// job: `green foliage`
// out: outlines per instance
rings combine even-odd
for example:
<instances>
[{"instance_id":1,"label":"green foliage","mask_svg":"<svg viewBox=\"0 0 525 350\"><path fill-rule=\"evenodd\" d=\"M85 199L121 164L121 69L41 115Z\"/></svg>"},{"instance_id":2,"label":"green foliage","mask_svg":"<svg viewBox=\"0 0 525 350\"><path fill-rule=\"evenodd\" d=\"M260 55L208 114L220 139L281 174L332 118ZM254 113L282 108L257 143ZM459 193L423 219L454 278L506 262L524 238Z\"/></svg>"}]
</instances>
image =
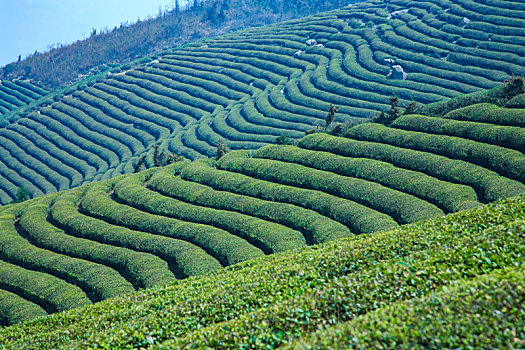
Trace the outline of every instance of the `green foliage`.
<instances>
[{"instance_id":1,"label":"green foliage","mask_svg":"<svg viewBox=\"0 0 525 350\"><path fill-rule=\"evenodd\" d=\"M19 187L16 193L15 200L14 198L13 203L20 203L26 201L31 198L29 192L23 187Z\"/></svg>"},{"instance_id":2,"label":"green foliage","mask_svg":"<svg viewBox=\"0 0 525 350\"><path fill-rule=\"evenodd\" d=\"M219 191L233 193L262 199L269 201L286 203L312 210L348 226L353 233L368 233L397 226L396 222L390 217L358 203L319 191L305 189L257 179L240 174L216 169L201 161L197 161L186 167L180 175L183 179L203 184ZM316 218L315 222L321 223L320 218ZM338 238L327 236L328 239Z\"/></svg>"},{"instance_id":3,"label":"green foliage","mask_svg":"<svg viewBox=\"0 0 525 350\"><path fill-rule=\"evenodd\" d=\"M280 135L275 139L275 143L279 145L290 145L294 144L294 140L289 137L285 135Z\"/></svg>"},{"instance_id":4,"label":"green foliage","mask_svg":"<svg viewBox=\"0 0 525 350\"><path fill-rule=\"evenodd\" d=\"M466 107L451 111L444 116L444 118L449 119L489 123L497 125L503 125L521 127L525 127L525 109L512 109L502 108L492 104L485 103L481 104L476 104Z\"/></svg>"},{"instance_id":5,"label":"green foliage","mask_svg":"<svg viewBox=\"0 0 525 350\"><path fill-rule=\"evenodd\" d=\"M268 201L246 196L239 195L223 191L216 191L209 187L183 180L177 177L169 176L170 170L166 170L158 173L149 180L148 186L165 195L198 205L235 212L239 212L247 215L243 220L244 229L256 233L261 231L261 237L267 236L267 240L274 236L279 241L287 241L278 243L288 249L294 249L305 245L304 239L309 244L315 244L350 236L350 231L343 225L314 212L291 205L283 203ZM188 173L196 172L205 165L195 166L191 164L181 171L181 176L191 178ZM212 217L213 212L202 206L194 216L203 216ZM223 220L228 221L231 225L236 221L233 213L222 213ZM301 232L305 237L300 237L290 228ZM265 221L278 223L284 226L271 225ZM261 219L263 220L255 220L248 215ZM259 222L256 226L251 223Z\"/></svg>"},{"instance_id":6,"label":"green foliage","mask_svg":"<svg viewBox=\"0 0 525 350\"><path fill-rule=\"evenodd\" d=\"M418 132L408 131L390 128L381 125L373 124L363 124L353 128L348 131L347 136L359 140L389 144L399 147L415 149L420 151L438 154L454 159L458 159L481 166L503 175L521 182L525 182L525 156L520 152L499 146L493 145L445 135L435 135Z\"/></svg>"},{"instance_id":7,"label":"green foliage","mask_svg":"<svg viewBox=\"0 0 525 350\"><path fill-rule=\"evenodd\" d=\"M347 177L325 171L308 168L298 164L279 162L265 159L245 158L243 152L236 152L220 159L217 164L218 168L240 173L265 180L324 192L359 203L391 216L399 223L406 223L413 222L427 218L443 215L442 211L434 205L407 194L365 180Z\"/></svg>"},{"instance_id":8,"label":"green foliage","mask_svg":"<svg viewBox=\"0 0 525 350\"><path fill-rule=\"evenodd\" d=\"M418 115L407 115L399 118L392 125L393 127L408 130L459 137L485 143L517 150L521 152L525 152L525 129L520 127L490 124L488 123L457 120L422 116ZM498 108L500 112L500 116L504 116L505 110ZM504 120L500 119L499 123L504 124Z\"/></svg>"},{"instance_id":9,"label":"green foliage","mask_svg":"<svg viewBox=\"0 0 525 350\"><path fill-rule=\"evenodd\" d=\"M334 349L352 347L357 349L401 347L406 348L416 348L423 345L428 348L461 348L465 347L480 348L488 346L496 348L518 347L522 346L523 332L523 310L520 305L525 296L523 288L524 280L524 264L515 267L505 269L475 278L470 281L459 281L448 287L424 297L393 304L350 321L316 333L285 348L309 349L328 348ZM439 333L439 338L434 336Z\"/></svg>"},{"instance_id":10,"label":"green foliage","mask_svg":"<svg viewBox=\"0 0 525 350\"><path fill-rule=\"evenodd\" d=\"M230 149L226 143L222 140L217 143L216 154L216 159L218 160L230 151Z\"/></svg>"},{"instance_id":11,"label":"green foliage","mask_svg":"<svg viewBox=\"0 0 525 350\"><path fill-rule=\"evenodd\" d=\"M376 142L363 141L344 138L323 134L316 134L305 137L298 143L299 147L320 151L328 152L348 157L369 158L391 163L395 166L420 172L445 181L467 185L474 189L481 201L491 201L517 195L525 192L525 187L522 183L503 177L494 172L477 165L428 152L424 152Z\"/></svg>"},{"instance_id":12,"label":"green foliage","mask_svg":"<svg viewBox=\"0 0 525 350\"><path fill-rule=\"evenodd\" d=\"M284 226L262 220L230 210L219 210L192 204L173 198L168 198L145 188L139 179L129 178L115 187L115 195L122 202L134 207L139 208L149 213L171 217L188 222L193 222L203 224L222 229L233 235L240 237L249 242L251 246L240 240L238 244L239 250L243 250L244 260L262 255L262 251L269 253L305 246L305 240L301 233ZM174 178L175 184L171 184L169 179L164 183L167 188L161 192L166 194L172 188L178 186L184 187L184 182L178 181L178 178ZM164 180L163 172L152 177L148 182L157 183ZM233 240L229 249L233 251Z\"/></svg>"},{"instance_id":13,"label":"green foliage","mask_svg":"<svg viewBox=\"0 0 525 350\"><path fill-rule=\"evenodd\" d=\"M399 99L396 95L392 95L389 99L390 103L390 110L386 113L382 111L371 118L372 122L381 124L387 126L394 122L401 115L401 111L399 105Z\"/></svg>"},{"instance_id":14,"label":"green foliage","mask_svg":"<svg viewBox=\"0 0 525 350\"><path fill-rule=\"evenodd\" d=\"M311 0L299 3L288 0L276 3L239 0L200 3L189 11L176 11L160 14L158 18L99 35L70 47L31 57L14 65L12 74L20 76L24 67L30 67L30 74L41 76L46 83L79 76L76 65L60 66L75 56L82 66L87 78L42 97L42 89L20 81L0 83L0 113L7 113L0 126L15 120L20 121L0 131L0 166L0 204L10 203L16 195L16 188L24 186L32 197L170 162L173 153L189 159L221 156L227 150L216 150L220 141L233 150L243 149L252 150L277 142L291 143L281 135L297 140L312 128L342 137L351 126L376 118L388 126L403 113L442 116L452 110L479 102L487 102L502 106L523 88L521 75L525 74L520 26L521 8L507 8L502 2L479 8L465 1L456 6L446 1L432 3L407 0L390 4L367 2L288 22L280 26L259 26L197 42L191 41L221 30L219 21L231 29L244 22L256 26L267 20L274 21L344 4L339 0ZM59 53L70 52L72 56L61 54L60 64L46 69L39 66ZM400 79L387 79L390 69L402 69L409 75ZM153 54L151 50L183 40L186 44ZM257 15L246 17L246 8L259 8ZM113 43L109 52L100 52L109 40ZM482 89L492 88L503 81L507 83L492 90L478 93ZM462 28L465 16L472 21ZM82 54L87 44L91 45L88 54ZM203 26L182 25L196 22Z\"/></svg>"},{"instance_id":15,"label":"green foliage","mask_svg":"<svg viewBox=\"0 0 525 350\"><path fill-rule=\"evenodd\" d=\"M521 94L516 96L507 102L505 106L507 108L525 108L525 94Z\"/></svg>"},{"instance_id":16,"label":"green foliage","mask_svg":"<svg viewBox=\"0 0 525 350\"><path fill-rule=\"evenodd\" d=\"M166 348L184 346L202 347L276 347L304 337L329 325L343 322L358 322L363 319L362 328L354 328L356 333L370 324L367 320L374 318L381 328L391 318L381 318L395 310L397 319L411 317L404 305L421 305L419 298L434 310L442 305L452 307L457 299L451 300L458 290L457 281L473 280L465 282L466 302L459 302L466 307L476 305L466 301L489 303L500 308L499 297L492 302L469 287L495 278L502 281L492 285L501 286L510 281L508 290L522 273L519 266L524 263L522 222L525 217L523 197L357 239L343 240L316 247L316 249L288 252L247 262L199 278L183 281L175 285L143 291L136 295L122 297L84 309L74 310L0 331L0 338L9 349L24 345L26 348L49 347L80 347L87 346L125 348L162 344ZM484 325L496 336L490 338L491 345L503 336L503 324L516 325L512 318L498 317L498 313L482 313L492 321ZM468 320L471 314L454 315L467 323L461 323L465 330L477 331ZM425 328L414 327L409 333L423 332L423 340L435 339L430 332L426 337ZM497 286L492 295L505 295L509 307L516 304L512 294L499 294ZM343 337L322 337L319 341L336 342ZM376 333L359 333L364 342ZM511 270L499 273L500 269L508 267L521 272L517 275ZM440 317L451 317L437 311L435 321L438 324ZM105 329L99 326L108 322L118 325ZM460 338L475 345L476 337ZM444 324L437 329L452 329ZM416 315L415 320L426 320Z\"/></svg>"},{"instance_id":17,"label":"green foliage","mask_svg":"<svg viewBox=\"0 0 525 350\"><path fill-rule=\"evenodd\" d=\"M416 196L436 205L447 212L453 212L473 207L479 205L475 191L468 187L450 183L413 171L395 167L391 164L371 159L344 157L325 152L306 150L294 147L287 147L269 146L259 149L254 153L253 157L277 160L297 164L346 176L358 178L378 183L393 189Z\"/></svg>"}]
</instances>

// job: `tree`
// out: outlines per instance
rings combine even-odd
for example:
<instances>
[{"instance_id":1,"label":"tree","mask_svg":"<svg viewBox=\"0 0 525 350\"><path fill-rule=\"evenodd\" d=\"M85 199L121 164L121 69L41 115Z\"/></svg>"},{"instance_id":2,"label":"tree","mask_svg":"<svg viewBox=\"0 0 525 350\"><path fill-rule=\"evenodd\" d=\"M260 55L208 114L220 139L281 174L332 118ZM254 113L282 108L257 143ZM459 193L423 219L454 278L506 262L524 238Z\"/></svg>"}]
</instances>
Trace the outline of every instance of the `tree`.
<instances>
[{"instance_id":1,"label":"tree","mask_svg":"<svg viewBox=\"0 0 525 350\"><path fill-rule=\"evenodd\" d=\"M396 95L392 95L389 99L391 107L390 111L388 112L389 122L388 124L390 124L396 120L400 115L399 103L399 99Z\"/></svg>"},{"instance_id":2,"label":"tree","mask_svg":"<svg viewBox=\"0 0 525 350\"><path fill-rule=\"evenodd\" d=\"M334 121L336 112L338 112L338 107L336 107L331 104L330 103L329 110L325 122L325 132L332 123Z\"/></svg>"},{"instance_id":3,"label":"tree","mask_svg":"<svg viewBox=\"0 0 525 350\"><path fill-rule=\"evenodd\" d=\"M230 152L230 148L227 145L223 140L222 140L218 142L217 146L216 155L216 159L218 160L223 156L229 152Z\"/></svg>"},{"instance_id":4,"label":"tree","mask_svg":"<svg viewBox=\"0 0 525 350\"><path fill-rule=\"evenodd\" d=\"M15 198L12 202L13 203L20 203L30 199L30 193L22 186L18 188Z\"/></svg>"},{"instance_id":5,"label":"tree","mask_svg":"<svg viewBox=\"0 0 525 350\"><path fill-rule=\"evenodd\" d=\"M134 173L136 173L140 172L145 165L146 154L144 154L140 156L137 162L134 166Z\"/></svg>"},{"instance_id":6,"label":"tree","mask_svg":"<svg viewBox=\"0 0 525 350\"><path fill-rule=\"evenodd\" d=\"M504 86L502 90L503 99L505 100L509 100L518 95L521 94L525 93L525 78L523 77L517 76L513 76L506 80L506 81Z\"/></svg>"},{"instance_id":7,"label":"tree","mask_svg":"<svg viewBox=\"0 0 525 350\"><path fill-rule=\"evenodd\" d=\"M381 112L372 118L372 122L377 123L379 123L387 126L394 122L397 118L401 115L399 105L399 99L396 95L392 95L389 99L391 108L388 112L389 113Z\"/></svg>"},{"instance_id":8,"label":"tree","mask_svg":"<svg viewBox=\"0 0 525 350\"><path fill-rule=\"evenodd\" d=\"M146 153L142 154L137 161L134 166L134 174L148 168L148 163L153 165L155 167L161 167L177 162L184 160L184 158L180 156L175 153L170 153L163 149L161 150L159 146L153 145L151 150ZM147 157L151 157L152 160L146 164Z\"/></svg>"},{"instance_id":9,"label":"tree","mask_svg":"<svg viewBox=\"0 0 525 350\"><path fill-rule=\"evenodd\" d=\"M413 114L417 112L416 111L418 107L418 103L414 101L411 101L408 105L403 112L403 115Z\"/></svg>"},{"instance_id":10,"label":"tree","mask_svg":"<svg viewBox=\"0 0 525 350\"><path fill-rule=\"evenodd\" d=\"M294 140L288 136L282 134L276 138L275 143L279 145L292 145L294 144Z\"/></svg>"}]
</instances>

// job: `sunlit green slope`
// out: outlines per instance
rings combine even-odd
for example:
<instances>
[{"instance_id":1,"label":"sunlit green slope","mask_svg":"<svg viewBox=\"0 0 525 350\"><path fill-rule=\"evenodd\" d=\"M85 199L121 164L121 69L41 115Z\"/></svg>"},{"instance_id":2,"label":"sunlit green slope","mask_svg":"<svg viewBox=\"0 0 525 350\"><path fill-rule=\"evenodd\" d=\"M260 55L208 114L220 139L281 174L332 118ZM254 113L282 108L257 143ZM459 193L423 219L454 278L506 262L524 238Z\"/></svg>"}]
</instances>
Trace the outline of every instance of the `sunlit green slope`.
<instances>
[{"instance_id":1,"label":"sunlit green slope","mask_svg":"<svg viewBox=\"0 0 525 350\"><path fill-rule=\"evenodd\" d=\"M525 200L520 196L489 205L379 233L359 236L300 250L283 252L249 261L199 277L195 277L164 287L147 290L0 330L0 344L7 349L78 348L147 348L159 343L164 348L275 348L286 345L290 348L404 347L461 348L520 348L524 339L524 238ZM30 307L12 297L11 308L29 312Z\"/></svg>"},{"instance_id":2,"label":"sunlit green slope","mask_svg":"<svg viewBox=\"0 0 525 350\"><path fill-rule=\"evenodd\" d=\"M331 241L381 231L467 209L476 208L484 204L525 193L525 171L523 109L499 107L488 103L478 103L449 111L442 118L411 114L401 116L389 126L367 122L341 131L339 136L323 133L314 133L303 138L295 145L269 145L254 151L241 150L228 153L216 160L181 161L163 168L154 168L135 174L130 174L0 208L0 323L6 325L81 306L135 291L210 272L251 259ZM495 93L499 97L505 88L421 108L446 111L450 105L463 105L465 100L487 99ZM521 95L511 100L518 104Z\"/></svg>"}]
</instances>

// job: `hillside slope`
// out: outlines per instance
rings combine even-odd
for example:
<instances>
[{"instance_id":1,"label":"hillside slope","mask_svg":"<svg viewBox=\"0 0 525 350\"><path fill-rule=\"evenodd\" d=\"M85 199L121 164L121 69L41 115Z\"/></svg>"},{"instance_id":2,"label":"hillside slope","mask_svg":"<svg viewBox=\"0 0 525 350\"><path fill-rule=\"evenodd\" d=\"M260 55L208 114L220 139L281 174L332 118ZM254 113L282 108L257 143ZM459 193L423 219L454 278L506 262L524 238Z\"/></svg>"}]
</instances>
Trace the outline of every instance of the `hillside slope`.
<instances>
[{"instance_id":1,"label":"hillside slope","mask_svg":"<svg viewBox=\"0 0 525 350\"><path fill-rule=\"evenodd\" d=\"M16 110L21 107L29 104L41 98L49 93L49 91L37 85L21 80L12 81L4 80L0 82L0 123L4 115Z\"/></svg>"},{"instance_id":2,"label":"hillside slope","mask_svg":"<svg viewBox=\"0 0 525 350\"><path fill-rule=\"evenodd\" d=\"M36 52L26 58L0 68L0 79L28 79L41 82L50 89L62 87L78 80L83 76L117 65L127 63L141 57L188 42L249 27L259 26L305 16L318 12L335 9L352 3L357 0L311 0L298 2L294 0L190 0L173 0L166 10L159 9L159 14L154 18L148 18L132 24L126 22L117 27L102 30L96 35L96 31L88 38L65 46L59 45L44 53Z\"/></svg>"},{"instance_id":3,"label":"hillside slope","mask_svg":"<svg viewBox=\"0 0 525 350\"><path fill-rule=\"evenodd\" d=\"M276 25L247 30L179 48L156 57L145 58L141 66L124 68L89 86L85 86L48 107L42 108L0 131L0 202L4 204L14 198L18 187L23 187L36 196L131 172L139 157L156 145L190 159L214 156L217 143L222 139L233 149L255 149L275 141L281 133L297 140L305 131L323 125L330 103L339 106L336 122L360 122L382 110L388 109L388 97L397 93L403 106L412 101L427 103L493 87L515 74L525 74L525 55L523 38L525 34L525 8L519 3L506 1L438 0L425 1L392 0L364 2L338 10Z\"/></svg>"},{"instance_id":4,"label":"hillside slope","mask_svg":"<svg viewBox=\"0 0 525 350\"><path fill-rule=\"evenodd\" d=\"M381 348L385 347L466 348L520 348L525 340L523 311L524 289L524 237L525 202L522 196L478 208L376 234L372 234L321 245L311 249L282 253L239 264L202 277L191 278L169 286L147 290L0 330L0 345L7 349L76 348L149 348L157 344L162 348L276 348L286 344L291 348ZM11 300L14 309L29 309L18 300Z\"/></svg>"},{"instance_id":5,"label":"hillside slope","mask_svg":"<svg viewBox=\"0 0 525 350\"><path fill-rule=\"evenodd\" d=\"M525 141L524 109L499 107L488 103L480 103L452 110L442 118L412 114L402 116L389 126L372 123L365 123L348 128L338 136L317 132L303 138L295 145L269 145L254 151L240 150L227 153L217 160L180 161L163 168L154 168L135 174L129 174L1 208L0 215L0 324L5 325L93 303L143 288L148 288L207 273L235 264L267 255L384 230L433 218L525 193ZM507 103L515 106L525 95L519 95Z\"/></svg>"}]
</instances>

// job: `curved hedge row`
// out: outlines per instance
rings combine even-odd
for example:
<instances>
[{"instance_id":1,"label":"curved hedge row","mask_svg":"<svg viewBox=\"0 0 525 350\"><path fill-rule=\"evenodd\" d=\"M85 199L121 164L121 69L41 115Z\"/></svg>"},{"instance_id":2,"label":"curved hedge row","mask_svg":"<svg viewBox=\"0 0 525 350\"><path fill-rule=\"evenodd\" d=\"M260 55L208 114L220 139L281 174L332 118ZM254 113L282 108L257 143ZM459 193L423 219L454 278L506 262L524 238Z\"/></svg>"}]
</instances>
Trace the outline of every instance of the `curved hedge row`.
<instances>
[{"instance_id":1,"label":"curved hedge row","mask_svg":"<svg viewBox=\"0 0 525 350\"><path fill-rule=\"evenodd\" d=\"M180 176L187 181L197 182L217 190L270 201L293 204L297 206L316 211L320 214L342 223L355 233L368 233L397 226L396 222L390 217L360 204L319 191L295 187L252 178L245 175L219 170L210 166L206 160L194 162L183 169Z\"/></svg>"},{"instance_id":2,"label":"curved hedge row","mask_svg":"<svg viewBox=\"0 0 525 350\"><path fill-rule=\"evenodd\" d=\"M92 302L98 301L133 291L132 285L119 275L117 271L102 265L56 253L33 245L25 239L28 236L19 228L22 232L22 236L18 233L13 225L15 221L15 215L6 215L6 212L0 220L0 230L2 234L0 248L0 256L3 260L30 270L42 272L52 275L78 286L83 290Z\"/></svg>"},{"instance_id":3,"label":"curved hedge row","mask_svg":"<svg viewBox=\"0 0 525 350\"><path fill-rule=\"evenodd\" d=\"M376 182L390 188L413 195L436 205L448 213L470 208L480 205L475 192L472 188L439 180L421 173L396 167L391 164L375 160L360 158L348 158L325 152L301 149L294 146L268 146L255 151L253 156L257 158L263 158L293 163L346 176L363 179Z\"/></svg>"},{"instance_id":4,"label":"curved hedge row","mask_svg":"<svg viewBox=\"0 0 525 350\"><path fill-rule=\"evenodd\" d=\"M221 229L206 225L188 222L144 212L138 209L117 203L110 199L107 191L111 189L111 183L100 183L92 187L84 196L80 204L81 211L93 216L106 220L112 224L155 234L187 241L199 246L225 266L252 258L252 254L259 254L258 250L254 250L253 246L244 239L231 234ZM258 241L254 242L267 252L271 252L272 247L270 242Z\"/></svg>"},{"instance_id":5,"label":"curved hedge row","mask_svg":"<svg viewBox=\"0 0 525 350\"><path fill-rule=\"evenodd\" d=\"M398 147L409 148L425 152L438 154L455 159L459 159L468 162L484 167L498 173L519 181L525 182L525 156L520 152L499 146L483 143L446 135L436 135L419 132L401 130L389 128L379 124L362 124L349 129L345 134L345 136L360 140L390 144Z\"/></svg>"},{"instance_id":6,"label":"curved hedge row","mask_svg":"<svg viewBox=\"0 0 525 350\"><path fill-rule=\"evenodd\" d=\"M13 325L14 324L36 319L47 315L46 311L36 304L29 301L13 293L0 289L0 327Z\"/></svg>"},{"instance_id":7,"label":"curved hedge row","mask_svg":"<svg viewBox=\"0 0 525 350\"><path fill-rule=\"evenodd\" d=\"M525 109L512 109L502 108L492 104L486 103L481 103L457 109L450 112L445 115L444 118L458 120L479 122L519 127L525 127Z\"/></svg>"},{"instance_id":8,"label":"curved hedge row","mask_svg":"<svg viewBox=\"0 0 525 350\"><path fill-rule=\"evenodd\" d=\"M390 163L396 166L424 173L436 178L446 181L467 185L475 189L481 201L492 201L503 198L514 196L525 192L525 184L501 176L494 172L476 165L462 161L452 159L439 155L380 143L363 141L331 136L326 134L314 134L301 139L298 146L304 148L332 153L348 157L365 158L370 158Z\"/></svg>"},{"instance_id":9,"label":"curved hedge row","mask_svg":"<svg viewBox=\"0 0 525 350\"><path fill-rule=\"evenodd\" d=\"M246 152L233 152L221 158L217 164L218 168L240 173L288 185L318 190L357 202L392 216L398 223L408 223L432 217L444 215L442 211L434 205L407 194L365 180L350 178L336 174L309 168L296 164L260 159L246 158Z\"/></svg>"},{"instance_id":10,"label":"curved hedge row","mask_svg":"<svg viewBox=\"0 0 525 350\"><path fill-rule=\"evenodd\" d=\"M169 168L155 174L148 182L148 187L165 195L198 205L220 209L238 212L290 227L303 233L308 244L316 244L331 240L351 236L350 231L345 226L309 210L294 206L289 204L262 200L258 198L249 197L223 191L217 191L209 187L173 176L173 169ZM295 238L295 235L283 229L278 234L296 247L303 246L302 240ZM192 164L187 166L192 167Z\"/></svg>"},{"instance_id":11,"label":"curved hedge row","mask_svg":"<svg viewBox=\"0 0 525 350\"><path fill-rule=\"evenodd\" d=\"M24 181L36 183L28 189L33 196L97 179L109 178L132 170L133 162L153 143L167 145L192 159L214 155L217 141L224 141L231 149L252 149L271 143L281 134L299 138L302 132L324 125L330 103L337 106L336 122L355 123L388 109L388 97L396 93L402 108L412 101L428 103L494 86L515 74L523 74L524 56L520 8L508 8L502 3L478 6L470 2L396 0L387 4L364 3L273 26L247 30L209 39L170 50L99 77L57 93L53 98L20 109L24 114L35 109L52 121L37 113L29 116L49 129L39 128L42 137L55 145L49 155L31 151L28 143L11 149L21 149L16 156L22 163L6 158L9 152L0 153L0 162L19 173L24 165L34 164L34 170ZM38 88L32 90L25 82L0 84L0 113L42 95ZM0 174L0 202L7 203L12 198L14 177L7 178L5 171ZM399 64L407 76L388 75ZM56 148L72 154L62 164ZM71 157L87 162L94 170L77 164ZM67 176L69 184L56 177L53 172ZM19 117L10 112L5 118L11 120ZM50 109L41 107L44 103L52 105ZM61 146L55 136L66 142ZM16 133L23 131L13 124Z\"/></svg>"},{"instance_id":12,"label":"curved hedge row","mask_svg":"<svg viewBox=\"0 0 525 350\"><path fill-rule=\"evenodd\" d=\"M394 127L406 130L423 132L433 134L439 134L458 137L495 145L516 150L521 152L525 152L525 128L500 125L468 121L454 120L416 115L407 115L399 118L391 125Z\"/></svg>"},{"instance_id":13,"label":"curved hedge row","mask_svg":"<svg viewBox=\"0 0 525 350\"><path fill-rule=\"evenodd\" d=\"M68 201L61 196L60 200L56 201L51 210L51 215L55 223L77 236L96 240L105 244L126 248L133 251L136 262L132 272L127 272L127 275L142 276L144 286L149 286L168 283L173 281L173 276L181 278L205 273L220 267L220 264L203 250L185 241L128 229L120 226L109 224L103 221L81 214L77 211L73 201ZM144 256L141 262L136 256ZM138 255L135 252L148 253ZM167 265L171 272L167 271Z\"/></svg>"},{"instance_id":14,"label":"curved hedge row","mask_svg":"<svg viewBox=\"0 0 525 350\"><path fill-rule=\"evenodd\" d=\"M2 114L6 114L17 109L18 108L29 104L49 93L49 92L31 83L25 82L21 80L12 81L6 80L0 80L0 119Z\"/></svg>"},{"instance_id":15,"label":"curved hedge row","mask_svg":"<svg viewBox=\"0 0 525 350\"><path fill-rule=\"evenodd\" d=\"M265 252L269 250L273 252L306 246L305 239L300 232L278 224L265 221L258 218L227 209L215 209L204 206L189 203L173 198L167 197L143 187L144 179L139 176L129 176L117 183L114 190L116 199L121 202L149 213L175 218L180 220L208 225L219 228L242 238L255 245L264 247ZM261 250L254 248L246 249L245 253L253 257L263 255Z\"/></svg>"},{"instance_id":16,"label":"curved hedge row","mask_svg":"<svg viewBox=\"0 0 525 350\"><path fill-rule=\"evenodd\" d=\"M58 278L44 273L24 269L16 265L10 264L0 260L0 288L20 296L38 305L48 313L59 312L90 304L90 301L81 289Z\"/></svg>"},{"instance_id":17,"label":"curved hedge row","mask_svg":"<svg viewBox=\"0 0 525 350\"><path fill-rule=\"evenodd\" d=\"M152 345L162 348L191 347L217 347L218 341L223 347L236 348L261 347L276 348L308 336L331 326L354 320L358 323L365 314L381 313L392 305L402 305L407 301L428 296L434 306L442 306L440 293L456 291L454 283L466 283L482 275L492 278L504 268L518 269L522 273L524 241L523 236L524 205L523 196L488 206L356 239L342 240L309 250L295 251L267 257L195 279L93 306L88 313L81 309L50 317L45 323L36 321L13 329L0 331L11 348L16 349L23 345L34 347L45 345L58 348L72 343L77 347L136 347ZM521 318L521 307L503 309L499 298L493 302L482 293L480 300L497 306L498 312L492 312L489 325L467 327L472 331L481 330L492 338L486 347L515 335L502 326L516 314ZM514 294L506 294L509 307L521 301L522 288ZM461 316L448 312L454 318L485 316L487 312L472 312ZM117 322L119 326L101 330L100 325ZM426 342L436 339L434 331L422 339ZM454 338L474 344L476 340L459 336ZM407 316L400 310L394 320ZM454 322L454 329L462 332L463 328ZM440 320L438 316L427 321L434 323ZM410 330L409 335L422 329L418 327ZM381 325L389 319L376 319ZM502 280L512 285L513 278ZM448 329L448 322L438 329ZM425 320L423 313L416 320ZM522 323L512 323L512 328ZM376 332L368 332L371 338Z\"/></svg>"},{"instance_id":18,"label":"curved hedge row","mask_svg":"<svg viewBox=\"0 0 525 350\"><path fill-rule=\"evenodd\" d=\"M101 243L95 240L88 238L76 237L66 233L46 220L48 213L53 221L61 221L66 220L60 215L69 215L73 210L68 211L68 207L77 207L71 204L78 197L69 195L58 205L54 204L49 212L49 199L37 205L32 205L20 216L20 226L26 237L38 247L60 254L97 263L111 267L116 270L137 289L143 287L155 285L158 280L147 272L146 262L152 263L152 266L159 265L153 256L139 253L123 248ZM167 273L169 276L169 271L166 266Z\"/></svg>"}]
</instances>

